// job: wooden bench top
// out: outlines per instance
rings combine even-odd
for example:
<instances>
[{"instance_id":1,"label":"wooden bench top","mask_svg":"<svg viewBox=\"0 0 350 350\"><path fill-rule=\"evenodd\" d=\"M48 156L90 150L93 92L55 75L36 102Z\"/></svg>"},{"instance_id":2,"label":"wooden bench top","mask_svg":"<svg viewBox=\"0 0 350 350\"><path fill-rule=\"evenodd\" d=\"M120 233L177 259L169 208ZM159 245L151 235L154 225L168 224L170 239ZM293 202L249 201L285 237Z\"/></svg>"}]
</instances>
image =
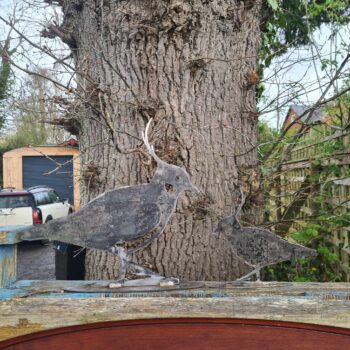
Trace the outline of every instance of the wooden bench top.
<instances>
[{"instance_id":1,"label":"wooden bench top","mask_svg":"<svg viewBox=\"0 0 350 350\"><path fill-rule=\"evenodd\" d=\"M247 282L237 285L225 282L206 282L194 289L160 291L131 291L124 293L119 291L86 293L79 291L91 288L105 288L107 281L19 281L10 289L0 289L0 340L6 339L25 334L67 326L89 324L99 322L140 319L169 318L233 318L286 321L350 328L350 283L261 283Z\"/></svg>"}]
</instances>

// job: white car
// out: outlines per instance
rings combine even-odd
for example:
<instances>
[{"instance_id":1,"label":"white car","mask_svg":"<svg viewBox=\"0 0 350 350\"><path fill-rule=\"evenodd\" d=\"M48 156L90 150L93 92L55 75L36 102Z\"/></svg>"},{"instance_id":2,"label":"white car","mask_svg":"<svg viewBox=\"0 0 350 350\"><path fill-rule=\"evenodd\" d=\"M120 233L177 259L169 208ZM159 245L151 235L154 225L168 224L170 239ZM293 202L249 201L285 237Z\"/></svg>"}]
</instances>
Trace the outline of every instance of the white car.
<instances>
[{"instance_id":1,"label":"white car","mask_svg":"<svg viewBox=\"0 0 350 350\"><path fill-rule=\"evenodd\" d=\"M2 189L0 192L0 226L34 225L38 224L42 224L54 219L66 216L72 212L72 208L67 199L62 200L55 191L54 189L44 186L36 186L24 190L9 188L11 189Z\"/></svg>"}]
</instances>

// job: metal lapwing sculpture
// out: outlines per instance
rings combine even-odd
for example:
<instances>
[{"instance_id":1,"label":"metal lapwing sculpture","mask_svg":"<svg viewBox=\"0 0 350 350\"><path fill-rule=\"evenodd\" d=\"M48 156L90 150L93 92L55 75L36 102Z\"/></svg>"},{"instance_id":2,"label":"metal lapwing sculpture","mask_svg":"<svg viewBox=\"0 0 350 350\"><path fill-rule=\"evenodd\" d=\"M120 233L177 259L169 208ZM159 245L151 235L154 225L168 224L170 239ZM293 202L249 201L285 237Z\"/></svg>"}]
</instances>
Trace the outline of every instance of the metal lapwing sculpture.
<instances>
[{"instance_id":1,"label":"metal lapwing sculpture","mask_svg":"<svg viewBox=\"0 0 350 350\"><path fill-rule=\"evenodd\" d=\"M121 280L125 279L126 269L129 262L128 256L138 250L146 247L162 234L175 209L179 195L184 191L191 191L198 192L197 188L191 183L190 178L185 169L162 161L156 154L148 139L148 133L152 118L148 123L142 137L147 150L157 164L157 168L153 177L149 183L119 188L106 192L95 198L79 211L64 218L53 220L44 225L31 227L22 234L22 240L37 240L44 239L60 241L88 248L107 250L119 255L123 264L120 273ZM127 245L133 245L133 249L127 250Z\"/></svg>"},{"instance_id":2,"label":"metal lapwing sculpture","mask_svg":"<svg viewBox=\"0 0 350 350\"><path fill-rule=\"evenodd\" d=\"M238 221L237 216L244 204L244 196L242 191L242 201L236 213L220 220L214 234L223 234L227 240L231 249L235 255L244 260L247 264L253 268L251 272L236 281L244 281L255 275L258 281L260 281L260 270L265 267L273 264L298 258L317 255L316 251L298 244L291 243L276 235L270 231L256 227L242 227Z\"/></svg>"}]
</instances>

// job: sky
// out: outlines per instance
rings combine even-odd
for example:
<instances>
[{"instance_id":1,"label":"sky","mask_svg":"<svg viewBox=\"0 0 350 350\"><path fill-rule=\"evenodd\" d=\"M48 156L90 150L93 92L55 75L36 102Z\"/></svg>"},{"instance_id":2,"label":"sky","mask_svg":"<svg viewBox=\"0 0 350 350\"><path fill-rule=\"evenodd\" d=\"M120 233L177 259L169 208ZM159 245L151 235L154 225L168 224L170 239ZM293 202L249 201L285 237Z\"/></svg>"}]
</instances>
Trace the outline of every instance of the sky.
<instances>
[{"instance_id":1,"label":"sky","mask_svg":"<svg viewBox=\"0 0 350 350\"><path fill-rule=\"evenodd\" d=\"M337 67L343 60L349 49L349 37L350 29L346 27L332 36L333 32L330 27L324 25L312 35L312 45L295 49L291 49L284 55L275 59L270 67L265 72L264 83L266 100L259 104L259 108L263 113L260 118L268 122L270 126L277 128L281 127L288 109L291 104L302 104L309 106L317 102L327 86ZM342 76L344 77L337 81L326 96L330 97L335 91L340 89L344 80L349 74L350 65L348 63L344 68ZM328 59L334 63L323 68L322 63L326 63Z\"/></svg>"},{"instance_id":2,"label":"sky","mask_svg":"<svg viewBox=\"0 0 350 350\"><path fill-rule=\"evenodd\" d=\"M54 54L62 57L68 54L69 52L58 39L55 40L44 38L40 35L41 30L54 19L59 20L60 13L58 8L49 6L41 0L31 0L43 5L39 7L28 6L25 0L0 0L0 14L8 20L10 17L13 18L13 6L17 3L16 12L16 17L17 22L16 27L30 40L41 47L46 46L50 48ZM56 72L59 68L53 65L55 61L44 54L40 50L34 48L23 39L22 42L16 54L16 62L24 68L44 68ZM0 40L6 37L9 29L0 21ZM18 43L19 35L14 32L11 36L15 38L14 45Z\"/></svg>"},{"instance_id":3,"label":"sky","mask_svg":"<svg viewBox=\"0 0 350 350\"><path fill-rule=\"evenodd\" d=\"M54 54L61 58L66 56L71 52L57 39L54 40L41 37L40 33L47 23L51 22L53 18L58 20L59 14L49 9L52 8L46 4L41 0L30 0L37 1L42 7L28 7L26 1L20 0L0 0L0 15L6 19L13 18L13 7L17 2L16 15L16 27L30 40L41 47L46 46L50 48ZM43 69L47 70L47 74L54 76L56 80L63 84L67 82L71 76L67 73L67 69L63 68L62 65L55 64L55 60L42 53L42 50L34 48L25 40L19 41L20 35L12 30L11 37L13 38L11 48L18 46L16 52L11 58L14 62L22 68L31 71L38 71L38 69ZM6 111L7 115L7 122L5 130L0 130L6 134L15 130L14 122L18 109L15 107L17 103L18 97L26 93L25 82L28 78L28 74L13 66L14 78L15 83L12 87L12 94L13 98L9 98ZM10 29L0 20L0 41L5 39ZM48 96L53 94L57 94L56 89L51 83L51 89L47 92Z\"/></svg>"}]
</instances>

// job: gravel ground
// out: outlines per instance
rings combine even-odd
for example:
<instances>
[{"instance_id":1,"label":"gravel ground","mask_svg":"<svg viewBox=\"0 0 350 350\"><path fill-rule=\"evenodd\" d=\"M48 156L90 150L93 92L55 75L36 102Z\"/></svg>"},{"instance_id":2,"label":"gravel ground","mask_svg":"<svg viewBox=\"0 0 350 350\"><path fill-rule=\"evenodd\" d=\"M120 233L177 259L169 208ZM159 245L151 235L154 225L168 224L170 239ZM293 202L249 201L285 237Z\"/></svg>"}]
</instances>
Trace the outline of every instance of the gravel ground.
<instances>
[{"instance_id":1,"label":"gravel ground","mask_svg":"<svg viewBox=\"0 0 350 350\"><path fill-rule=\"evenodd\" d=\"M17 280L35 280L55 280L55 252L51 245L42 244L41 242L27 242L18 244L17 265Z\"/></svg>"}]
</instances>

